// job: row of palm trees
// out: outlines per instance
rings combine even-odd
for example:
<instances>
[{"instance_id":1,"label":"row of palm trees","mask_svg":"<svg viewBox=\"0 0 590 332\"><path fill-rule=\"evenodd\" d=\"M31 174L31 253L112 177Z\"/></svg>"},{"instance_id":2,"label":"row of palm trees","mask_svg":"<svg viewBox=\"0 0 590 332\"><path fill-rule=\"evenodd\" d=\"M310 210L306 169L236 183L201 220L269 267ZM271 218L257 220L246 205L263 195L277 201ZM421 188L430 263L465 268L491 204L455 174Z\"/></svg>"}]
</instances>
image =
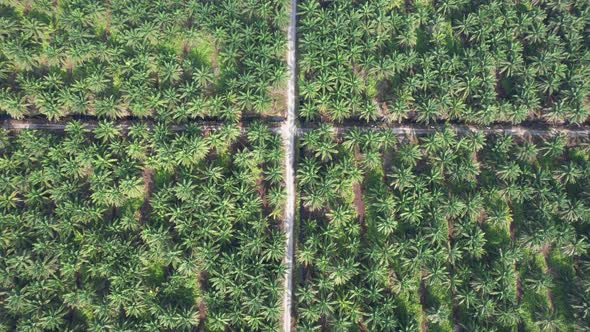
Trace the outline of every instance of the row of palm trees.
<instances>
[{"instance_id":1,"label":"row of palm trees","mask_svg":"<svg viewBox=\"0 0 590 332\"><path fill-rule=\"evenodd\" d=\"M284 235L279 225L284 199L284 187L281 169L283 155L279 138L263 125L254 124L246 135L231 125L209 133L191 125L183 132L172 133L166 126L147 127L139 123L124 130L109 122L101 122L92 132L79 122L70 122L62 134L33 131L11 132L2 131L0 135L0 271L0 331L74 330L211 331L236 330L275 331L279 325L283 273Z\"/></svg>"},{"instance_id":2,"label":"row of palm trees","mask_svg":"<svg viewBox=\"0 0 590 332\"><path fill-rule=\"evenodd\" d=\"M298 183L301 195L302 230L297 245L297 262L302 266L296 293L298 330L371 331L461 330L468 331L500 331L515 328L530 331L586 330L589 323L587 291L588 281L590 203L587 189L590 172L590 150L587 142L571 142L564 136L555 136L542 140L537 140L500 136L486 137L478 133L459 136L451 130L443 130L422 138L408 137L399 139L387 131L355 129L338 136L325 125L305 135L302 141L303 155L298 172ZM358 203L359 194L364 204Z\"/></svg>"},{"instance_id":3,"label":"row of palm trees","mask_svg":"<svg viewBox=\"0 0 590 332\"><path fill-rule=\"evenodd\" d=\"M307 120L328 120L338 122L348 119L395 122L407 119L424 123L440 120L451 120L485 124L499 121L517 123L532 119L558 123L585 123L590 111L587 99L590 94L590 86L587 79L589 68L585 59L588 49L587 21L590 16L590 8L587 2L550 0L524 2L447 0L432 2L411 2L380 0L355 2L303 0L299 5L299 79L301 102L300 116Z\"/></svg>"},{"instance_id":4,"label":"row of palm trees","mask_svg":"<svg viewBox=\"0 0 590 332\"><path fill-rule=\"evenodd\" d=\"M179 121L203 117L214 117L232 120L240 119L241 113L272 114L282 110L282 103L279 91L284 79L285 66L283 61L285 45L284 29L287 19L284 1L253 0L249 1L226 0L218 1L111 1L106 3L84 0L54 3L14 0L0 3L0 111L15 118L40 114L53 121L72 114L95 115L102 118L119 118L124 116L153 117L167 121Z\"/></svg>"}]
</instances>

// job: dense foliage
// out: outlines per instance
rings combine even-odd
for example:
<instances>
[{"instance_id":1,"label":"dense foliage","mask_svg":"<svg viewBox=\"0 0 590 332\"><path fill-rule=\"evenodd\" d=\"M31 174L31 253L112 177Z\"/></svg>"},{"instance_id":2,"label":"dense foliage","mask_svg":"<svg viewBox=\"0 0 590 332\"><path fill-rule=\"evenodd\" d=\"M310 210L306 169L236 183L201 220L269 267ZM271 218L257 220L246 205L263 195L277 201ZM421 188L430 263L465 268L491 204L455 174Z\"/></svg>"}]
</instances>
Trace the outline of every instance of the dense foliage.
<instances>
[{"instance_id":1,"label":"dense foliage","mask_svg":"<svg viewBox=\"0 0 590 332\"><path fill-rule=\"evenodd\" d=\"M151 132L139 123L125 132L104 121L91 133L79 123L71 122L63 135L30 131L1 133L0 148L0 331L192 331L198 327L207 331L276 330L279 323L283 271L284 237L278 217L283 205L282 154L280 139L258 124L244 137L233 126L210 132L202 132L195 126L181 133L172 133L163 127L155 127Z\"/></svg>"},{"instance_id":2,"label":"dense foliage","mask_svg":"<svg viewBox=\"0 0 590 332\"><path fill-rule=\"evenodd\" d=\"M409 119L425 123L447 119L483 124L499 121L518 123L528 119L539 119L555 122L583 123L590 113L590 47L590 6L588 1L556 0L493 1L445 0L436 1L368 0L351 1L345 0L324 1L301 0L299 7L299 50L301 117L309 120L324 119L338 122L347 119L380 120L391 122Z\"/></svg>"},{"instance_id":3,"label":"dense foliage","mask_svg":"<svg viewBox=\"0 0 590 332\"><path fill-rule=\"evenodd\" d=\"M503 122L545 121L549 124L588 125L590 102L590 1L562 0L491 1L487 0L300 0L298 7L298 69L299 117L316 129L303 131L296 168L300 206L296 234L295 326L298 331L590 331L590 144L558 135L547 137L485 136L481 133L444 129L424 137L400 137L375 125L400 123L465 122L481 125ZM282 223L285 193L282 140L261 122L239 123L244 115L267 121L285 110L287 0L0 0L0 117L19 119L35 117L56 121L69 116L92 120L93 126L70 121L63 132L0 131L0 331L278 331L284 291L285 236ZM371 123L372 129L333 130L327 123ZM204 119L226 124L211 129L192 124ZM286 125L281 133L295 135Z\"/></svg>"},{"instance_id":4,"label":"dense foliage","mask_svg":"<svg viewBox=\"0 0 590 332\"><path fill-rule=\"evenodd\" d=\"M52 120L73 114L95 115L106 119L126 116L147 117L180 121L188 118L211 117L238 119L242 113L275 114L283 109L282 84L284 79L285 27L288 18L283 0L189 0L131 1L123 0L101 1L77 0L56 1L40 0L1 0L0 5L0 110L14 118L41 114Z\"/></svg>"},{"instance_id":5,"label":"dense foliage","mask_svg":"<svg viewBox=\"0 0 590 332\"><path fill-rule=\"evenodd\" d=\"M422 138L408 137L400 139L389 131L351 130L338 137L326 125L306 134L302 141L302 155L298 171L298 182L301 195L301 231L295 257L302 268L296 292L298 331L326 330L335 331L453 331L457 327L467 331L590 331L590 243L588 237L590 233L590 147L585 143L569 142L563 135L536 141L508 136L486 137L480 134L459 135L448 129Z\"/></svg>"}]
</instances>

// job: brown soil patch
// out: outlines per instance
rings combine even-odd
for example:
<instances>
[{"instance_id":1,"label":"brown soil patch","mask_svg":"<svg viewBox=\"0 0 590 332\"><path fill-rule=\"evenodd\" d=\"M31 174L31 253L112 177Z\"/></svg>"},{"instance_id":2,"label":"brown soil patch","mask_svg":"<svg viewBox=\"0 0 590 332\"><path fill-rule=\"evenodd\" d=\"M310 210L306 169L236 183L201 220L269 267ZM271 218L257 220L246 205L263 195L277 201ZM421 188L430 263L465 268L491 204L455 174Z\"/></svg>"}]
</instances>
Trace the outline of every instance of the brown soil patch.
<instances>
[{"instance_id":1,"label":"brown soil patch","mask_svg":"<svg viewBox=\"0 0 590 332\"><path fill-rule=\"evenodd\" d=\"M262 172L258 178L257 178L256 182L257 192L262 202L263 207L265 210L265 212L269 212L270 214L268 200L266 196L266 187L264 181L264 175Z\"/></svg>"},{"instance_id":2,"label":"brown soil patch","mask_svg":"<svg viewBox=\"0 0 590 332\"><path fill-rule=\"evenodd\" d=\"M182 43L181 56L181 60L184 60L188 54L190 50L191 46L189 41L185 40L184 39Z\"/></svg>"},{"instance_id":3,"label":"brown soil patch","mask_svg":"<svg viewBox=\"0 0 590 332\"><path fill-rule=\"evenodd\" d=\"M198 307L198 314L199 322L197 327L197 331L201 332L205 331L205 321L207 312L207 308L203 300L199 300Z\"/></svg>"},{"instance_id":4,"label":"brown soil patch","mask_svg":"<svg viewBox=\"0 0 590 332\"><path fill-rule=\"evenodd\" d=\"M512 220L509 224L509 234L511 242L513 242L514 243L516 239L515 231L515 225L513 221Z\"/></svg>"},{"instance_id":5,"label":"brown soil patch","mask_svg":"<svg viewBox=\"0 0 590 332\"><path fill-rule=\"evenodd\" d=\"M199 315L199 319L200 321L204 321L207 312L207 308L203 300L200 300L198 304Z\"/></svg>"},{"instance_id":6,"label":"brown soil patch","mask_svg":"<svg viewBox=\"0 0 590 332\"><path fill-rule=\"evenodd\" d=\"M203 299L199 299L198 305L198 313L199 323L197 329L199 332L205 331L204 325L208 310L208 309ZM201 271L198 275L198 286L201 291L205 290L207 285L208 277L208 273L205 271Z\"/></svg>"},{"instance_id":7,"label":"brown soil patch","mask_svg":"<svg viewBox=\"0 0 590 332\"><path fill-rule=\"evenodd\" d=\"M393 268L390 268L388 274L388 287L392 290L398 281L398 277L396 273Z\"/></svg>"},{"instance_id":8,"label":"brown soil patch","mask_svg":"<svg viewBox=\"0 0 590 332\"><path fill-rule=\"evenodd\" d=\"M516 275L515 281L516 285L516 299L517 303L520 303L521 300L523 295L522 281L518 272L517 269L516 262L514 265L514 268Z\"/></svg>"},{"instance_id":9,"label":"brown soil patch","mask_svg":"<svg viewBox=\"0 0 590 332\"><path fill-rule=\"evenodd\" d=\"M360 183L355 181L352 186L353 190L354 197L353 201L358 217L359 222L363 231L366 231L366 225L364 222L365 210L365 206L362 195L362 188Z\"/></svg>"},{"instance_id":10,"label":"brown soil patch","mask_svg":"<svg viewBox=\"0 0 590 332\"><path fill-rule=\"evenodd\" d=\"M502 80L504 79L504 75L500 73L499 69L494 71L495 81L495 90L497 97L497 99L504 99L507 97L507 93L502 85Z\"/></svg>"},{"instance_id":11,"label":"brown soil patch","mask_svg":"<svg viewBox=\"0 0 590 332\"><path fill-rule=\"evenodd\" d=\"M453 244L454 240L454 222L449 217L447 220L447 239L449 243L449 244Z\"/></svg>"},{"instance_id":12,"label":"brown soil patch","mask_svg":"<svg viewBox=\"0 0 590 332\"><path fill-rule=\"evenodd\" d=\"M476 222L480 228L484 226L483 225L485 221L487 218L487 214L485 210L486 209L480 209L479 216L478 214Z\"/></svg>"},{"instance_id":13,"label":"brown soil patch","mask_svg":"<svg viewBox=\"0 0 590 332\"><path fill-rule=\"evenodd\" d=\"M154 187L153 181L154 171L152 168L144 168L142 174L144 186L144 200L140 208L139 215L139 221L142 226L147 219L151 210L150 200Z\"/></svg>"},{"instance_id":14,"label":"brown soil patch","mask_svg":"<svg viewBox=\"0 0 590 332\"><path fill-rule=\"evenodd\" d=\"M420 279L420 283L418 291L419 299L419 301L422 307L422 318L420 324L420 331L423 332L427 332L429 331L427 315L426 311L427 307L426 298L426 288L425 279L426 273L422 271L422 275Z\"/></svg>"},{"instance_id":15,"label":"brown soil patch","mask_svg":"<svg viewBox=\"0 0 590 332\"><path fill-rule=\"evenodd\" d=\"M360 319L362 320L358 322L357 325L360 332L367 332L369 331L367 327L366 326L366 325L362 319Z\"/></svg>"}]
</instances>

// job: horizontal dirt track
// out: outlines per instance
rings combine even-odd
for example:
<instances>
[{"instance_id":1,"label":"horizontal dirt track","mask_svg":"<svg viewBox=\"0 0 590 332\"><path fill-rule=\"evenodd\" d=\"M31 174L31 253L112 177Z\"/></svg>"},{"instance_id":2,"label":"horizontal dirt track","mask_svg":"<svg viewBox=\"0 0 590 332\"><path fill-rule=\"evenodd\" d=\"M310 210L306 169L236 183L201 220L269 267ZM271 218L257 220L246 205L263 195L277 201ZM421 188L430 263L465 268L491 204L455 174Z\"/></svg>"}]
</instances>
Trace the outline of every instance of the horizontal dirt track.
<instances>
[{"instance_id":1,"label":"horizontal dirt track","mask_svg":"<svg viewBox=\"0 0 590 332\"><path fill-rule=\"evenodd\" d=\"M381 126L358 126L354 125L334 126L333 130L340 133L356 128L366 130L389 130L399 135L426 135L440 130L446 128L450 128L458 133L481 132L485 134L504 134L518 136L546 136L560 133L574 137L590 137L590 129L585 127L565 126L550 127L504 126L477 127L465 125L446 125L438 124L429 126L419 125ZM53 122L40 119L22 120L0 120L0 126L5 129L12 130L22 130L26 129L33 130L61 131L65 129L67 121ZM146 124L149 130L155 125L155 121L139 120L121 120L113 122L121 129L127 129L135 123L139 123ZM211 121L202 121L195 124L206 129L215 129L223 127L228 125L221 122ZM284 122L264 122L273 132L280 133ZM302 135L318 126L300 126L295 131L296 136ZM99 122L95 120L77 120L85 124L86 128L91 129L95 128ZM186 129L187 125L168 125L172 131L181 131ZM246 130L253 121L240 123L239 125L242 130Z\"/></svg>"}]
</instances>

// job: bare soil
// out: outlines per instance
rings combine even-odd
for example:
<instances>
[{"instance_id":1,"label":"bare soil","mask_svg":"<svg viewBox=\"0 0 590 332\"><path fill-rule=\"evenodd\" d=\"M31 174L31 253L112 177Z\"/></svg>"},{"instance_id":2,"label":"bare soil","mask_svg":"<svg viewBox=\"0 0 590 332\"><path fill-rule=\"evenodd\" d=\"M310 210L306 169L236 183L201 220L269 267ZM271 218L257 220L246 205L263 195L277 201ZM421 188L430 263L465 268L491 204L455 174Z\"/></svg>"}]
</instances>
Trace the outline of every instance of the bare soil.
<instances>
[{"instance_id":1,"label":"bare soil","mask_svg":"<svg viewBox=\"0 0 590 332\"><path fill-rule=\"evenodd\" d=\"M207 315L208 309L203 299L199 299L198 306L198 313L199 323L197 329L200 332L205 331L205 320ZM208 273L205 271L201 271L198 275L198 286L200 290L206 290L208 282Z\"/></svg>"},{"instance_id":2,"label":"bare soil","mask_svg":"<svg viewBox=\"0 0 590 332\"><path fill-rule=\"evenodd\" d=\"M270 215L272 212L272 208L269 204L267 196L267 187L264 181L264 175L262 172L258 178L257 177L256 184L257 192L261 200L262 204L262 208L265 215Z\"/></svg>"},{"instance_id":3,"label":"bare soil","mask_svg":"<svg viewBox=\"0 0 590 332\"><path fill-rule=\"evenodd\" d=\"M516 300L518 304L521 301L523 294L522 279L521 281L520 275L517 270L517 265L515 262L514 267L514 269L516 273L515 284L516 282Z\"/></svg>"},{"instance_id":4,"label":"bare soil","mask_svg":"<svg viewBox=\"0 0 590 332\"><path fill-rule=\"evenodd\" d=\"M139 211L139 222L143 225L147 219L151 211L151 207L150 202L152 194L154 187L153 181L154 173L154 169L145 167L143 170L142 174L144 186L144 199Z\"/></svg>"},{"instance_id":5,"label":"bare soil","mask_svg":"<svg viewBox=\"0 0 590 332\"><path fill-rule=\"evenodd\" d=\"M362 195L362 187L360 183L355 181L352 186L353 187L353 191L354 197L353 202L358 215L359 221L361 225L361 227L367 227L364 224L365 206Z\"/></svg>"},{"instance_id":6,"label":"bare soil","mask_svg":"<svg viewBox=\"0 0 590 332\"><path fill-rule=\"evenodd\" d=\"M514 222L512 220L509 225L509 234L511 242L515 242L516 238L516 236L515 231L516 231Z\"/></svg>"},{"instance_id":7,"label":"bare soil","mask_svg":"<svg viewBox=\"0 0 590 332\"><path fill-rule=\"evenodd\" d=\"M269 206L266 194L264 179L264 174L261 172L260 176L257 178L256 183L257 191L260 198L265 209Z\"/></svg>"},{"instance_id":8,"label":"bare soil","mask_svg":"<svg viewBox=\"0 0 590 332\"><path fill-rule=\"evenodd\" d=\"M428 332L429 330L427 315L426 311L427 307L427 302L426 304L427 299L425 279L426 274L423 271L420 279L420 283L418 291L419 299L419 301L422 307L422 318L420 324L420 331L423 332Z\"/></svg>"},{"instance_id":9,"label":"bare soil","mask_svg":"<svg viewBox=\"0 0 590 332\"><path fill-rule=\"evenodd\" d=\"M392 149L388 149L383 152L382 157L382 164L384 175L384 180L387 184L388 183L387 174L390 174L393 163L393 151Z\"/></svg>"},{"instance_id":10,"label":"bare soil","mask_svg":"<svg viewBox=\"0 0 590 332\"><path fill-rule=\"evenodd\" d=\"M363 320L362 320L358 322L357 325L360 332L367 332L369 331L367 327L366 326L366 325Z\"/></svg>"}]
</instances>

